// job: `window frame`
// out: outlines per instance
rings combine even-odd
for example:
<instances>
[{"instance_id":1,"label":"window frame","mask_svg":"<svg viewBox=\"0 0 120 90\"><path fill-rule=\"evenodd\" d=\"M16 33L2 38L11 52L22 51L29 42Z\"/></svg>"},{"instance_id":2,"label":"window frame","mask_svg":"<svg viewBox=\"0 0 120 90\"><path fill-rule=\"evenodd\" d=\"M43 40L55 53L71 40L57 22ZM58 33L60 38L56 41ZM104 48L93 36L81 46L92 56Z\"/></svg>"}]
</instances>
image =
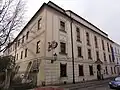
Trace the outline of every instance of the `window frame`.
<instances>
[{"instance_id":1,"label":"window frame","mask_svg":"<svg viewBox=\"0 0 120 90\"><path fill-rule=\"evenodd\" d=\"M21 59L23 59L23 51L21 51Z\"/></svg>"},{"instance_id":2,"label":"window frame","mask_svg":"<svg viewBox=\"0 0 120 90\"><path fill-rule=\"evenodd\" d=\"M81 41L80 38L81 40L80 35L81 37L80 32L80 28L78 27L76 27L76 33L77 41Z\"/></svg>"},{"instance_id":3,"label":"window frame","mask_svg":"<svg viewBox=\"0 0 120 90\"><path fill-rule=\"evenodd\" d=\"M28 48L26 48L25 51L25 59L28 55L27 56L28 53Z\"/></svg>"},{"instance_id":4,"label":"window frame","mask_svg":"<svg viewBox=\"0 0 120 90\"><path fill-rule=\"evenodd\" d=\"M92 54L91 49L87 49L88 51L88 59L92 59Z\"/></svg>"},{"instance_id":5,"label":"window frame","mask_svg":"<svg viewBox=\"0 0 120 90\"><path fill-rule=\"evenodd\" d=\"M60 42L60 54L66 54L66 43L64 42ZM63 48L63 46L64 46L64 47ZM64 50L63 51L63 49L64 49Z\"/></svg>"},{"instance_id":6,"label":"window frame","mask_svg":"<svg viewBox=\"0 0 120 90\"><path fill-rule=\"evenodd\" d=\"M42 18L39 19L37 25L38 23L37 27L38 25L37 29L40 30L42 26L41 23Z\"/></svg>"},{"instance_id":7,"label":"window frame","mask_svg":"<svg viewBox=\"0 0 120 90\"><path fill-rule=\"evenodd\" d=\"M40 48L39 43L40 45L40 41L41 40L37 41L36 49L36 53L40 53Z\"/></svg>"},{"instance_id":8,"label":"window frame","mask_svg":"<svg viewBox=\"0 0 120 90\"><path fill-rule=\"evenodd\" d=\"M86 32L86 39L87 45L91 46L90 45L90 37L88 32Z\"/></svg>"},{"instance_id":9,"label":"window frame","mask_svg":"<svg viewBox=\"0 0 120 90\"><path fill-rule=\"evenodd\" d=\"M60 63L60 77L67 77L67 63L65 64Z\"/></svg>"},{"instance_id":10,"label":"window frame","mask_svg":"<svg viewBox=\"0 0 120 90\"><path fill-rule=\"evenodd\" d=\"M82 65L78 65L79 71L79 76L84 76L84 66Z\"/></svg>"},{"instance_id":11,"label":"window frame","mask_svg":"<svg viewBox=\"0 0 120 90\"><path fill-rule=\"evenodd\" d=\"M89 70L90 76L93 76L94 74L93 65L89 65Z\"/></svg>"}]
</instances>

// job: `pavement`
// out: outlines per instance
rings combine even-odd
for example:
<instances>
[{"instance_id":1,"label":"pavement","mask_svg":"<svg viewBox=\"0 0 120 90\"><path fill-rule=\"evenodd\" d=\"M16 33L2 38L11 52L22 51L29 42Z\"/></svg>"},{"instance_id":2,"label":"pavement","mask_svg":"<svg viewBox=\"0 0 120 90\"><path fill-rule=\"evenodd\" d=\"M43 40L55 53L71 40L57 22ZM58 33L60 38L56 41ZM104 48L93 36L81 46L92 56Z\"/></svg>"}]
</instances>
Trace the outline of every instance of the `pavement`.
<instances>
[{"instance_id":1,"label":"pavement","mask_svg":"<svg viewBox=\"0 0 120 90\"><path fill-rule=\"evenodd\" d=\"M60 85L59 87L64 88L66 90L66 89L69 90L77 90L83 88L87 88L95 86L103 85L107 83L108 85L108 82L113 78L106 78L108 79L100 80L93 80L85 82L78 83L74 84Z\"/></svg>"}]
</instances>

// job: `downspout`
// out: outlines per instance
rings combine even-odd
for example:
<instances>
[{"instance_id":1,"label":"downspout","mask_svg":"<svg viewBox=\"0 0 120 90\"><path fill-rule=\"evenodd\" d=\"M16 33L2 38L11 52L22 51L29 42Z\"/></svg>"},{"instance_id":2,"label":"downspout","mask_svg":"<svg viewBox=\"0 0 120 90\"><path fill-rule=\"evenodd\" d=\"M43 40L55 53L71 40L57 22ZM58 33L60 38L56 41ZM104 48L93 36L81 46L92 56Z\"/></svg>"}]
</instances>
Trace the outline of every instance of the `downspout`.
<instances>
[{"instance_id":1,"label":"downspout","mask_svg":"<svg viewBox=\"0 0 120 90\"><path fill-rule=\"evenodd\" d=\"M73 72L73 84L75 84L75 79L74 66L74 56L73 43L73 35L72 26L73 20L71 16L71 10L70 12L70 17L71 21L70 22L71 34L71 41L72 53L72 60Z\"/></svg>"}]
</instances>

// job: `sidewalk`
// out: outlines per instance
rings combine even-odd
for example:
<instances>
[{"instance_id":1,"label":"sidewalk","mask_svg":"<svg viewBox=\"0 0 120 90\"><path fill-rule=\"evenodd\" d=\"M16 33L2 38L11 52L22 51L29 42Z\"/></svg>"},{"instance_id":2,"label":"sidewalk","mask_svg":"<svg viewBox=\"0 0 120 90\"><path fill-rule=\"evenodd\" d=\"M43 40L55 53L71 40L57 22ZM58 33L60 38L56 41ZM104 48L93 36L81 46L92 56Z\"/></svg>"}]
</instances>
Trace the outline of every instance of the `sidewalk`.
<instances>
[{"instance_id":1,"label":"sidewalk","mask_svg":"<svg viewBox=\"0 0 120 90\"><path fill-rule=\"evenodd\" d=\"M62 85L50 86L40 87L33 89L29 89L32 90L76 90L81 88L85 88L97 85L101 85L102 84L107 83L114 77L110 78L107 78L103 80L94 80L83 82L79 82L78 84L78 82L74 84L71 83Z\"/></svg>"},{"instance_id":2,"label":"sidewalk","mask_svg":"<svg viewBox=\"0 0 120 90\"><path fill-rule=\"evenodd\" d=\"M69 90L74 90L82 88L85 88L97 85L101 85L102 84L107 83L113 78L106 78L108 79L100 80L94 80L83 82L78 83L74 84L69 84L63 85L59 85L59 87L64 88L64 90L67 90L65 89Z\"/></svg>"}]
</instances>

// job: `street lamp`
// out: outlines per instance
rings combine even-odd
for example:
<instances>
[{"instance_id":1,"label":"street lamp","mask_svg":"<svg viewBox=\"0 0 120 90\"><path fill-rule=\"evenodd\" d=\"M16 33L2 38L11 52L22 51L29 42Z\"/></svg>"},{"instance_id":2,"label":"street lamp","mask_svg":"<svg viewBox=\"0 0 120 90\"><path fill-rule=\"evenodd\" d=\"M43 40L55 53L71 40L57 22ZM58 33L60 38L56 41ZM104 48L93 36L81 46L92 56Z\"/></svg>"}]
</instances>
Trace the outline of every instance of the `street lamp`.
<instances>
[{"instance_id":1,"label":"street lamp","mask_svg":"<svg viewBox=\"0 0 120 90\"><path fill-rule=\"evenodd\" d=\"M52 63L57 60L57 54L55 54L57 53L53 54L54 59L50 61L52 62L50 63Z\"/></svg>"}]
</instances>

